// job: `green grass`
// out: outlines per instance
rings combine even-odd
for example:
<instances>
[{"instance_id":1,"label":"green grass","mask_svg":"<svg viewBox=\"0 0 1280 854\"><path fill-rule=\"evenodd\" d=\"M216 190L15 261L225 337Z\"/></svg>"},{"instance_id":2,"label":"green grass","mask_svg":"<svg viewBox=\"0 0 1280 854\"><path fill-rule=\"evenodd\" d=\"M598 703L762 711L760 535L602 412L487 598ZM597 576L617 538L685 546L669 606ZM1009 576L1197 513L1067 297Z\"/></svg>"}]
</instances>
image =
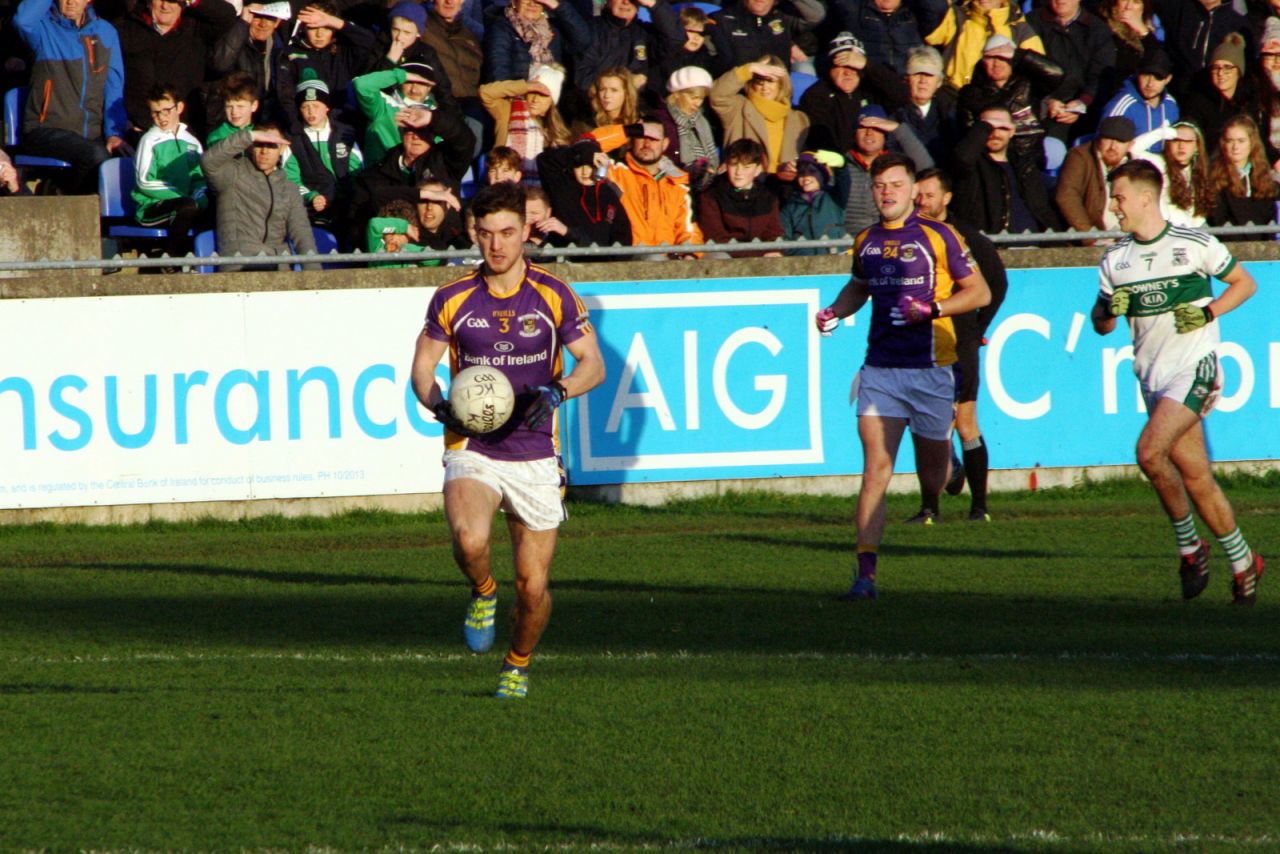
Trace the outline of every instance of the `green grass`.
<instances>
[{"instance_id":1,"label":"green grass","mask_svg":"<svg viewBox=\"0 0 1280 854\"><path fill-rule=\"evenodd\" d=\"M441 517L362 513L326 520L269 519L113 528L44 525L0 529L0 850L344 851L707 848L723 850L1280 850L1280 582L1267 577L1254 610L1229 608L1225 562L1215 544L1214 579L1201 601L1180 601L1168 526L1145 485L1113 482L997 498L993 525L888 526L877 603L836 603L851 564L853 499L733 495L651 509L574 504L554 567L555 616L533 668L529 700L513 704L491 700L506 629L491 655L466 655L459 632L465 597ZM1265 553L1280 554L1275 478L1234 477L1228 483L1246 536ZM509 550L496 547L503 608L511 601ZM906 518L915 508L908 497L891 501L890 519ZM944 517L960 519L967 500L944 502Z\"/></svg>"}]
</instances>

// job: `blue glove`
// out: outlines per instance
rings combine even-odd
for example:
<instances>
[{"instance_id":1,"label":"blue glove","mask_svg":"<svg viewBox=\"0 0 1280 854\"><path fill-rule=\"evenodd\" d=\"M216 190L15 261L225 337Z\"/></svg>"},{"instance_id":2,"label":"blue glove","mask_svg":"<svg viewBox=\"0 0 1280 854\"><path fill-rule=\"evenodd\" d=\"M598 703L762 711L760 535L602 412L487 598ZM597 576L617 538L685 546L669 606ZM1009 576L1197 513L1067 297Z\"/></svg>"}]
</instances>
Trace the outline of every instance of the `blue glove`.
<instances>
[{"instance_id":1,"label":"blue glove","mask_svg":"<svg viewBox=\"0 0 1280 854\"><path fill-rule=\"evenodd\" d=\"M567 393L564 387L558 382L553 382L547 385L530 388L526 387L527 391L533 392L537 395L526 412L525 425L534 430L545 421L563 402L567 397Z\"/></svg>"}]
</instances>

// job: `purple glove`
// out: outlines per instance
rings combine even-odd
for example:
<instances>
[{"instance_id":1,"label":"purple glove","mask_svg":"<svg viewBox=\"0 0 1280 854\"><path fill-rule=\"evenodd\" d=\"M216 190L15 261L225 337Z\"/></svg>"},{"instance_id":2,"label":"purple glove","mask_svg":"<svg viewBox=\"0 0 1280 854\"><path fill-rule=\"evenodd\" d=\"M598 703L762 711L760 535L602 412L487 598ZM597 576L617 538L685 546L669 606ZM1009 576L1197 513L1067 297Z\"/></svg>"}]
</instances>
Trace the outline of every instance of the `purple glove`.
<instances>
[{"instance_id":1,"label":"purple glove","mask_svg":"<svg viewBox=\"0 0 1280 854\"><path fill-rule=\"evenodd\" d=\"M904 294L890 311L890 315L893 325L898 326L919 324L936 318L939 313L937 303L933 303Z\"/></svg>"},{"instance_id":2,"label":"purple glove","mask_svg":"<svg viewBox=\"0 0 1280 854\"><path fill-rule=\"evenodd\" d=\"M830 336L837 327L840 319L833 307L826 307L817 312L815 316L815 323L819 332L825 336Z\"/></svg>"}]
</instances>

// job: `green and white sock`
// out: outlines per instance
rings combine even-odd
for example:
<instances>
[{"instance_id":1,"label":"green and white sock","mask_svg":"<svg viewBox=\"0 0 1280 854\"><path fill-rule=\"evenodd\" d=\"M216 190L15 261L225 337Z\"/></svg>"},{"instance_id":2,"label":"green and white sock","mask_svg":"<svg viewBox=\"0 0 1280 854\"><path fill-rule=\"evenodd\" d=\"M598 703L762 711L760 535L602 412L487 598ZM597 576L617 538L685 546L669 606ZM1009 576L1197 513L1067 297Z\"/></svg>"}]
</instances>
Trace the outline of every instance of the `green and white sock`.
<instances>
[{"instance_id":1,"label":"green and white sock","mask_svg":"<svg viewBox=\"0 0 1280 854\"><path fill-rule=\"evenodd\" d=\"M1198 534L1193 516L1189 514L1183 518L1171 520L1175 534L1178 548L1180 555L1185 556L1193 554L1198 550L1201 540Z\"/></svg>"},{"instance_id":2,"label":"green and white sock","mask_svg":"<svg viewBox=\"0 0 1280 854\"><path fill-rule=\"evenodd\" d=\"M1251 552L1250 548L1237 527L1230 532L1217 538L1222 546L1230 562L1234 573L1244 572L1251 566Z\"/></svg>"}]
</instances>

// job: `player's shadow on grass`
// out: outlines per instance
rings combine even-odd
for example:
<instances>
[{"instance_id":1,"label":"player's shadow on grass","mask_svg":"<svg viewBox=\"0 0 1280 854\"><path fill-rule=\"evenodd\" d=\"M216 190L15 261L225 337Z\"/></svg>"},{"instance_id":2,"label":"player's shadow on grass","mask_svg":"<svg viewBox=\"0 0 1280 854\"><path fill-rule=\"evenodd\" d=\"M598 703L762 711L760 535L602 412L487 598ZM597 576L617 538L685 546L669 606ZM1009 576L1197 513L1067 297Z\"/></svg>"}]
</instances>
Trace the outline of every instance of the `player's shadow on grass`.
<instances>
[{"instance_id":1,"label":"player's shadow on grass","mask_svg":"<svg viewBox=\"0 0 1280 854\"><path fill-rule=\"evenodd\" d=\"M994 555L1003 558L1021 558L1030 559L1072 557L1073 553L1060 550L1002 549L993 547L989 541L984 541L971 547L955 547L912 544L908 545L889 543L882 545L880 550L882 554L904 553L909 554L927 554L939 556L968 557ZM745 533L724 533L720 538L737 543L789 547L809 550L837 552L852 557L851 540L835 541L828 539L810 539L799 537L790 532L775 534ZM1078 555L1088 553L1082 550Z\"/></svg>"},{"instance_id":2,"label":"player's shadow on grass","mask_svg":"<svg viewBox=\"0 0 1280 854\"><path fill-rule=\"evenodd\" d=\"M877 839L834 836L823 838L756 836L701 837L689 839L667 837L654 833L621 834L617 831L600 827L559 824L552 825L508 822L497 825L500 830L517 837L533 834L539 840L550 835L564 843L592 847L601 845L632 846L639 848L672 847L676 850L824 852L849 851L900 854L933 851L955 852L959 854L994 854L1019 850L1007 846L981 845L951 841L945 842Z\"/></svg>"},{"instance_id":3,"label":"player's shadow on grass","mask_svg":"<svg viewBox=\"0 0 1280 854\"><path fill-rule=\"evenodd\" d=\"M47 569L52 571L69 569L73 570L152 574L173 574L236 579L288 584L343 585L415 585L432 583L443 585L444 581L434 581L418 577L375 575L356 573L281 571L179 563L117 563L103 562L81 563L50 562L46 564L23 564L23 568ZM456 582L448 586L456 587Z\"/></svg>"}]
</instances>

